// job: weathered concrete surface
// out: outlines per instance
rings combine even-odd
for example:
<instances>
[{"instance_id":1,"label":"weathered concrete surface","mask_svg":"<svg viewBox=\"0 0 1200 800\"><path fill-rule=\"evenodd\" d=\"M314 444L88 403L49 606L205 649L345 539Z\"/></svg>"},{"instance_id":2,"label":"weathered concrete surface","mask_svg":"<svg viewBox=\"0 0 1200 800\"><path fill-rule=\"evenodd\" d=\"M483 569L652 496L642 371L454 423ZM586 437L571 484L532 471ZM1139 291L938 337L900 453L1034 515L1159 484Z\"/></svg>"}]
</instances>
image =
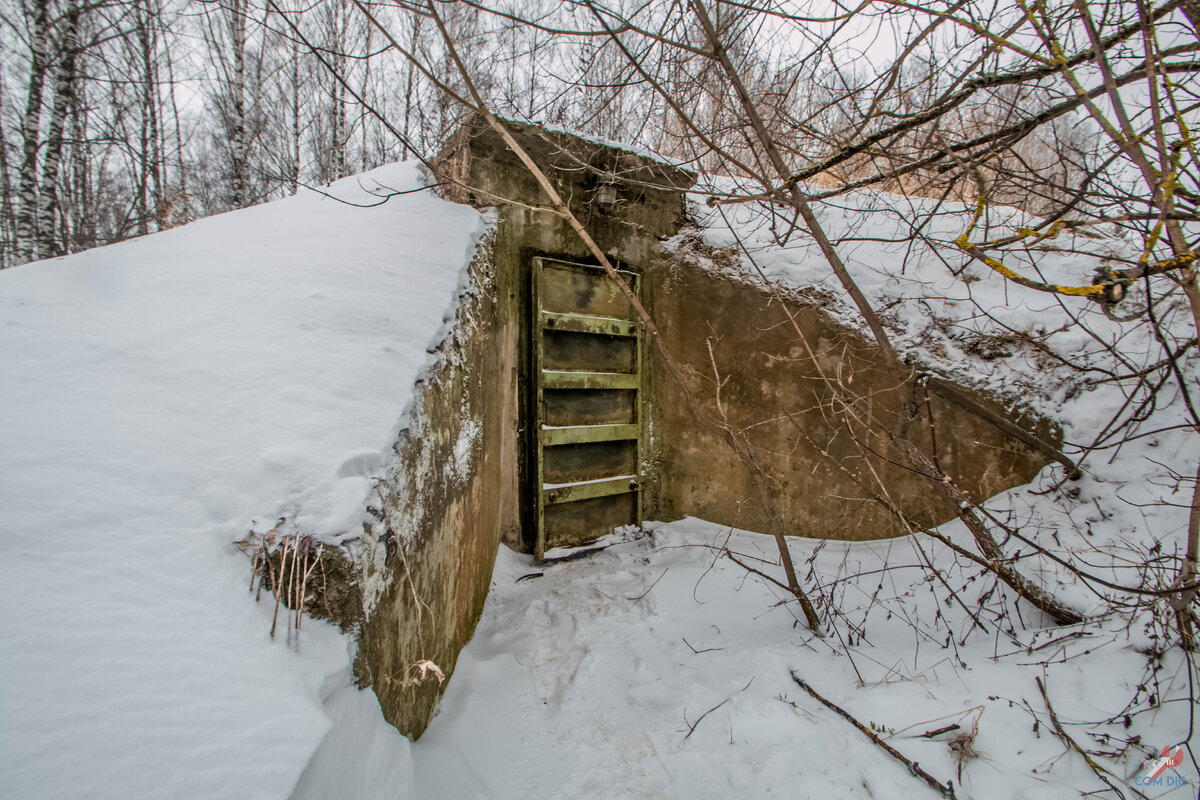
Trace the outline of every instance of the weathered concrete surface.
<instances>
[{"instance_id":1,"label":"weathered concrete surface","mask_svg":"<svg viewBox=\"0 0 1200 800\"><path fill-rule=\"evenodd\" d=\"M604 147L565 133L547 131L536 126L508 122L509 130L544 172L604 253L620 265L643 265L659 258L660 240L674 234L683 222L686 208L683 192L693 184L694 175L631 152ZM479 116L469 119L432 164L433 175L445 197L481 207L498 206L500 210L493 250L496 269L521 285L518 313L528 326L532 258L544 256L595 264L595 258L564 219L549 211L549 198L503 139ZM526 396L521 410L519 450L521 527L515 534L504 539L506 545L523 552L533 552L533 483L526 478L525 467L532 464L535 435L525 421L534 417L533 398ZM527 328L519 340L519 381L525 386L532 363ZM607 210L596 203L599 186L612 184L617 202Z\"/></svg>"},{"instance_id":2,"label":"weathered concrete surface","mask_svg":"<svg viewBox=\"0 0 1200 800\"><path fill-rule=\"evenodd\" d=\"M437 363L416 388L409 425L396 442L397 468L379 484L371 518L359 539L328 559L334 585L314 586L310 610L358 633L357 682L375 689L385 718L404 734L417 738L428 724L444 686L431 668L450 679L458 654L473 633L488 592L497 547L502 541L517 550L530 549L532 529L527 518L531 489L523 479L531 435L520 430L528 410L519 387L528 366L527 320L530 267L534 254L584 259L588 252L561 218L530 207L547 200L502 140L476 119L465 127L434 164L434 176L445 196L482 207L500 205L499 219L471 265L471 291L463 297ZM675 231L685 210L680 188L690 185L691 176L634 154L595 146L565 134L549 134L531 126L513 127L612 258L639 263L653 258L659 238ZM603 208L594 202L598 187L618 179L615 205Z\"/></svg>"},{"instance_id":3,"label":"weathered concrete surface","mask_svg":"<svg viewBox=\"0 0 1200 800\"><path fill-rule=\"evenodd\" d=\"M693 181L690 173L565 134L509 122L510 130L554 184L606 254L643 274L643 301L663 334L663 344L687 375L688 388L701 405L700 415L689 408L656 347L646 338L646 391L643 513L647 518L672 519L688 514L753 530L773 529L753 490L751 475L704 417L717 417L715 385L722 381L722 402L732 427L743 434L765 476L790 534L843 540L884 538L953 518L953 511L938 499L926 479L895 463L902 460L888 441L899 403L911 391L881 372L874 347L821 312L819 298L794 294L785 309L728 254L683 247L664 254L659 241L677 233L685 215L682 192ZM503 210L497 236L497 265L520 274L526 288L530 258L538 254L593 263L591 255L565 221L543 210L549 199L501 138L478 116L467 123L433 165L447 197L482 206L499 204ZM978 393L960 389L985 416L930 393L929 408L911 426L912 438L933 455L928 412L933 413L937 463L980 500L1031 479L1049 459L1043 453L1009 436L984 417L1000 416L1055 445L1058 435L1045 422L1023 416ZM833 406L834 394L820 377L822 371L855 397L850 427ZM595 201L600 183L618 181L618 204L611 213L600 213ZM907 519L907 526L875 500L883 497ZM529 550L528 535L509 545ZM523 438L522 465L531 445ZM527 485L521 508L530 504Z\"/></svg>"},{"instance_id":4,"label":"weathered concrete surface","mask_svg":"<svg viewBox=\"0 0 1200 800\"><path fill-rule=\"evenodd\" d=\"M575 136L522 123L505 122L515 139L538 165L605 253L650 256L658 240L675 234L686 212L683 194L694 182L693 174L629 151L600 145ZM432 166L446 198L478 206L499 206L514 223L513 233L521 234L524 245L552 256L590 256L564 220L546 212L551 201L517 156L481 116L471 116L447 144ZM601 185L611 184L616 203L610 210L599 204Z\"/></svg>"},{"instance_id":5,"label":"weathered concrete surface","mask_svg":"<svg viewBox=\"0 0 1200 800\"><path fill-rule=\"evenodd\" d=\"M730 425L743 434L764 474L789 535L852 540L884 538L905 533L907 529L874 498L887 498L917 528L953 519L954 510L938 498L928 479L900 465L904 460L888 441L900 403L911 390L911 384L899 386L881 369L876 347L832 320L820 307L820 297L791 294L785 305L731 262L720 270L698 267L698 259L680 255L655 260L646 272L647 300L668 350L684 369L688 384L708 417L718 418L716 384ZM756 494L751 475L712 426L704 424L682 401L682 392L666 374L659 353L648 352L655 480L647 514L665 520L691 515L745 529L766 531L774 529ZM925 408L925 391L917 390L922 412L911 424L912 439L933 455L928 413L933 411L937 463L979 501L1029 480L1048 462L1046 456L1008 435L987 420L930 392L929 410ZM960 390L980 405L1052 441L1057 434L1045 423L1017 415L978 393ZM833 399L842 392L855 398L849 414ZM836 394L821 374L841 387Z\"/></svg>"},{"instance_id":6,"label":"weathered concrete surface","mask_svg":"<svg viewBox=\"0 0 1200 800\"><path fill-rule=\"evenodd\" d=\"M474 291L462 298L450 339L443 343L442 360L417 388L411 427L402 433L395 447L399 460L399 470L379 486L380 506L357 550L368 614L361 625L359 654L355 667L359 683L373 686L386 719L408 736L418 737L428 725L443 685L420 665L432 662L449 678L460 650L471 637L488 592L496 551L501 538L514 539L518 528L517 363L519 321L516 312L519 289L510 274L495 269L494 240L481 246L471 268Z\"/></svg>"}]
</instances>

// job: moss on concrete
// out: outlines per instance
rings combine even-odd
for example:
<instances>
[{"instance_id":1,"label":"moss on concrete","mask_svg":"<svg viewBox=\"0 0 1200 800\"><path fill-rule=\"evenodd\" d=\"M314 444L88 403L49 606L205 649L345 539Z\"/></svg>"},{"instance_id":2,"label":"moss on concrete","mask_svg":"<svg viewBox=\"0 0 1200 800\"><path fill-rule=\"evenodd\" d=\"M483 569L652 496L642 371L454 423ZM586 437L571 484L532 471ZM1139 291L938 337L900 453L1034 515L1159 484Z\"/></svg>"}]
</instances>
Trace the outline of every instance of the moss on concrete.
<instances>
[{"instance_id":1,"label":"moss on concrete","mask_svg":"<svg viewBox=\"0 0 1200 800\"><path fill-rule=\"evenodd\" d=\"M320 563L310 576L307 590L310 598L306 604L306 612L315 617L327 620L346 633L357 631L360 627L364 616L361 588L358 582L354 563L345 551L338 548L326 548L321 552Z\"/></svg>"}]
</instances>

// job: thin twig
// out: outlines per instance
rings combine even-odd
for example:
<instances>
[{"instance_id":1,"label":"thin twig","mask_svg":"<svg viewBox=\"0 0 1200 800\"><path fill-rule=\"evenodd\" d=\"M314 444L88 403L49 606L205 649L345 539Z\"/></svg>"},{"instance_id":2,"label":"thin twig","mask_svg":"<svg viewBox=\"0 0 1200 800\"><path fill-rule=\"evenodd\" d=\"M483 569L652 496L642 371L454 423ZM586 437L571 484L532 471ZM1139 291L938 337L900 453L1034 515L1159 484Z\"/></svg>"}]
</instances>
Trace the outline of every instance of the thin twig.
<instances>
[{"instance_id":1,"label":"thin twig","mask_svg":"<svg viewBox=\"0 0 1200 800\"><path fill-rule=\"evenodd\" d=\"M718 651L725 649L723 648L709 648L698 650L693 646L683 637L681 637L682 641L691 649L694 654L699 654L707 652Z\"/></svg>"},{"instance_id":2,"label":"thin twig","mask_svg":"<svg viewBox=\"0 0 1200 800\"><path fill-rule=\"evenodd\" d=\"M728 703L731 698L727 698L711 708L699 717L689 728L688 732L684 738L684 742L688 739L702 720L711 713L727 703Z\"/></svg>"},{"instance_id":3,"label":"thin twig","mask_svg":"<svg viewBox=\"0 0 1200 800\"><path fill-rule=\"evenodd\" d=\"M664 569L663 573L639 596L632 598L627 598L633 601L637 601L643 599L657 584L665 575L669 571L669 567Z\"/></svg>"},{"instance_id":4,"label":"thin twig","mask_svg":"<svg viewBox=\"0 0 1200 800\"><path fill-rule=\"evenodd\" d=\"M280 583L283 578L283 571L286 560L286 556L288 543L288 538L284 536L281 554L281 560L279 574L272 579L272 589L275 596L275 602L272 625L270 634L273 639L276 631L278 611L281 599L281 590Z\"/></svg>"},{"instance_id":5,"label":"thin twig","mask_svg":"<svg viewBox=\"0 0 1200 800\"><path fill-rule=\"evenodd\" d=\"M1123 800L1126 796L1107 776L1107 771L1096 762L1064 729L1058 719L1049 699L1047 691L1040 676L1035 676L1035 681L1042 697L1055 733L1069 749L1078 753L1096 776ZM1139 796L1145 797L1138 791Z\"/></svg>"}]
</instances>

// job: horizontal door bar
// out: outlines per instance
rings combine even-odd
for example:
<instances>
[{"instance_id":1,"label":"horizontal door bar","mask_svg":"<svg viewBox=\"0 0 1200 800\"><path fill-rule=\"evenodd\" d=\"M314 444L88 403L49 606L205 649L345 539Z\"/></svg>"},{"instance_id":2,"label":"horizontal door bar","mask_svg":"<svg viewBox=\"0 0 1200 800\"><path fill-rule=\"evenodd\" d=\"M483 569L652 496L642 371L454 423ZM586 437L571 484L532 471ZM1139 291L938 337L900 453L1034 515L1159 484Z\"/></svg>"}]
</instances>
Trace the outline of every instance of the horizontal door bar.
<instances>
[{"instance_id":1,"label":"horizontal door bar","mask_svg":"<svg viewBox=\"0 0 1200 800\"><path fill-rule=\"evenodd\" d=\"M620 424L620 425L580 426L554 428L543 428L541 432L541 442L545 446L627 440L637 439L639 434L639 425Z\"/></svg>"},{"instance_id":2,"label":"horizontal door bar","mask_svg":"<svg viewBox=\"0 0 1200 800\"><path fill-rule=\"evenodd\" d=\"M542 311L542 327L564 331L623 336L636 336L636 324L630 321L603 317Z\"/></svg>"},{"instance_id":3,"label":"horizontal door bar","mask_svg":"<svg viewBox=\"0 0 1200 800\"><path fill-rule=\"evenodd\" d=\"M534 258L534 262L544 268L551 268L575 270L608 273L603 266L596 264L588 264L565 261L547 257L539 256ZM615 269L618 274L628 279L635 279L639 277L638 273L623 269Z\"/></svg>"},{"instance_id":4,"label":"horizontal door bar","mask_svg":"<svg viewBox=\"0 0 1200 800\"><path fill-rule=\"evenodd\" d=\"M639 387L639 378L638 374L570 371L553 371L548 370L542 372L542 384L544 388L555 389L635 389Z\"/></svg>"},{"instance_id":5,"label":"horizontal door bar","mask_svg":"<svg viewBox=\"0 0 1200 800\"><path fill-rule=\"evenodd\" d=\"M635 491L638 485L635 476L624 476L619 478L566 485L544 490L544 501L546 505L552 505L581 500L610 496Z\"/></svg>"}]
</instances>

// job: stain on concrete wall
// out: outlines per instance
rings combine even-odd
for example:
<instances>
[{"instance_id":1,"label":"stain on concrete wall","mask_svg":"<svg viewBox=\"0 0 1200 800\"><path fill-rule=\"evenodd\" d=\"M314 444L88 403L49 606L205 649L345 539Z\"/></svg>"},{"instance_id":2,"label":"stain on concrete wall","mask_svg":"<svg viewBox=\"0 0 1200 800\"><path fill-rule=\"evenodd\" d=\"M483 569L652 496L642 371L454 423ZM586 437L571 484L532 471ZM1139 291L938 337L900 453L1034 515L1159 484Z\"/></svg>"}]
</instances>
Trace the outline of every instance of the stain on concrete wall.
<instances>
[{"instance_id":1,"label":"stain on concrete wall","mask_svg":"<svg viewBox=\"0 0 1200 800\"><path fill-rule=\"evenodd\" d=\"M901 402L911 394L911 381L899 385L882 369L874 345L836 322L821 309L821 295L796 292L774 295L727 258L724 269L714 269L711 260L680 253L657 258L646 272L647 299L668 351L682 365L689 387L707 415L717 417L717 384L730 425L743 434L761 468L790 535L855 540L886 538L908 531L877 499L888 499L917 528L952 520L955 511L938 498L927 479L900 465L904 460L889 441ZM679 387L667 376L658 353L650 351L651 450L655 459L650 518L672 519L688 515L751 530L772 530L747 471L714 428L703 424L684 402ZM911 425L912 439L970 494L980 500L1029 481L1048 461L1046 454L1007 434L984 416L947 401L936 391L916 390L920 412ZM1058 435L1047 423L1017 413L976 392L960 389L985 415L1007 419L1050 442Z\"/></svg>"}]
</instances>

